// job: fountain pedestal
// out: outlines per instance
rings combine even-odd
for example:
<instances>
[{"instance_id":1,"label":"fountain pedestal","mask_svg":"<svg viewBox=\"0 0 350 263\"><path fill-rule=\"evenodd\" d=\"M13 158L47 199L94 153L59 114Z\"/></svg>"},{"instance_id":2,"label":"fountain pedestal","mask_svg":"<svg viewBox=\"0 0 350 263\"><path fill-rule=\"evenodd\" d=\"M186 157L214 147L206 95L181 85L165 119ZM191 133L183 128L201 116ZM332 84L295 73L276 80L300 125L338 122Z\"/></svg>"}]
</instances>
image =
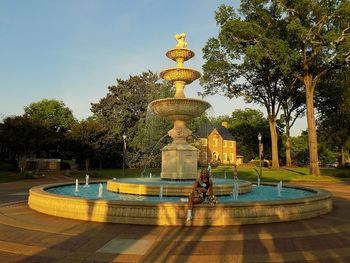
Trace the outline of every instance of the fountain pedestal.
<instances>
[{"instance_id":1,"label":"fountain pedestal","mask_svg":"<svg viewBox=\"0 0 350 263\"><path fill-rule=\"evenodd\" d=\"M173 143L166 146L162 149L162 157L161 178L164 179L180 180L193 179L197 177L197 163L198 149L190 145L182 144L177 144Z\"/></svg>"}]
</instances>

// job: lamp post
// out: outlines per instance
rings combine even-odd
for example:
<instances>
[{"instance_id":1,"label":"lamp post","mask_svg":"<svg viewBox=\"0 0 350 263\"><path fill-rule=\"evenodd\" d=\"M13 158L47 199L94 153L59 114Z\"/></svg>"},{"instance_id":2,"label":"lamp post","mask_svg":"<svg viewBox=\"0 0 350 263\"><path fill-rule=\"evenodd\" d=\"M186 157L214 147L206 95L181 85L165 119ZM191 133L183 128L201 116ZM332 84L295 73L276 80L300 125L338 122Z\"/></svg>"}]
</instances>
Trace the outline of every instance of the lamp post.
<instances>
[{"instance_id":1,"label":"lamp post","mask_svg":"<svg viewBox=\"0 0 350 263\"><path fill-rule=\"evenodd\" d=\"M259 153L260 173L258 175L258 186L260 186L260 179L262 175L262 151L261 147L262 149L261 144L262 136L259 132L258 136L259 146Z\"/></svg>"},{"instance_id":2,"label":"lamp post","mask_svg":"<svg viewBox=\"0 0 350 263\"><path fill-rule=\"evenodd\" d=\"M122 175L124 178L125 174L125 161L126 145L126 136L124 133L122 137L123 139L123 156L122 171Z\"/></svg>"}]
</instances>

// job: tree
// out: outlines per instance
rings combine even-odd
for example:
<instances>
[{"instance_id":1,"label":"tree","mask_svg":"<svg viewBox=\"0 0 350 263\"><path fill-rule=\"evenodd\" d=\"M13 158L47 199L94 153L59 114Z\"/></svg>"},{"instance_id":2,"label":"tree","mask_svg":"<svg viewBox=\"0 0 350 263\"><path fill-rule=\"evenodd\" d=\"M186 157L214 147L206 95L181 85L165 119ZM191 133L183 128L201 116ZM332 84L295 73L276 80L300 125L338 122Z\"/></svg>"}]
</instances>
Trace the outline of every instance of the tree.
<instances>
[{"instance_id":1,"label":"tree","mask_svg":"<svg viewBox=\"0 0 350 263\"><path fill-rule=\"evenodd\" d=\"M345 161L344 152L345 148L350 145L350 122L349 118L350 114L350 67L334 70L325 79L321 80L318 91L318 99L316 103L317 108L320 112L319 117L321 135L328 143L337 147L338 155L338 162L339 166L344 166Z\"/></svg>"},{"instance_id":2,"label":"tree","mask_svg":"<svg viewBox=\"0 0 350 263\"><path fill-rule=\"evenodd\" d=\"M257 137L259 133L262 134L262 142L264 145L264 158L268 158L271 157L271 149L269 127L268 121L264 117L262 112L254 109L247 108L243 110L235 110L231 116L228 120L229 124L229 129L235 138L237 143L237 151L244 156L246 162L251 160L258 156L259 152L259 148L258 141Z\"/></svg>"},{"instance_id":3,"label":"tree","mask_svg":"<svg viewBox=\"0 0 350 263\"><path fill-rule=\"evenodd\" d=\"M56 100L52 99L51 100L47 99L43 99L43 100L36 102L31 103L29 106L24 106L24 116L35 121L40 121L48 127L52 127L56 129L64 128L65 129L69 129L76 121L71 110L61 101Z\"/></svg>"},{"instance_id":4,"label":"tree","mask_svg":"<svg viewBox=\"0 0 350 263\"><path fill-rule=\"evenodd\" d=\"M71 131L68 133L68 137L75 142L75 154L77 159L85 159L85 169L89 171L90 164L90 160L94 157L98 159L100 164L100 168L102 168L102 162L104 150L104 141L103 143L104 136L107 132L104 126L96 120L90 117L77 123L73 125Z\"/></svg>"},{"instance_id":5,"label":"tree","mask_svg":"<svg viewBox=\"0 0 350 263\"><path fill-rule=\"evenodd\" d=\"M283 92L280 99L283 111L283 113L280 118L284 123L285 133L286 162L286 166L289 167L292 165L291 150L291 141L290 132L291 128L294 124L297 119L298 118L304 115L305 109L305 96L303 91L298 83L296 83L296 79L292 80L292 83L290 78L286 78L285 81L286 92Z\"/></svg>"},{"instance_id":6,"label":"tree","mask_svg":"<svg viewBox=\"0 0 350 263\"><path fill-rule=\"evenodd\" d=\"M283 19L286 23L286 41L284 41L284 49L288 50L288 57L293 58L288 60L284 63L286 68L290 67L291 73L304 85L306 98L308 133L308 140L310 152L310 174L315 175L320 175L318 160L317 139L316 124L314 114L314 99L315 89L319 80L333 68L339 66L344 63L350 63L350 43L349 39L350 27L349 16L350 18L350 3L346 0L334 1L322 0L318 1L310 0L298 1L279 0L271 2L277 3ZM292 62L288 66L287 62Z\"/></svg>"},{"instance_id":7,"label":"tree","mask_svg":"<svg viewBox=\"0 0 350 263\"><path fill-rule=\"evenodd\" d=\"M293 160L294 165L303 166L309 163L309 155L308 140L308 136L307 131L303 131L300 136L295 137L291 137L291 142L293 145L293 149L292 147L291 153Z\"/></svg>"},{"instance_id":8,"label":"tree","mask_svg":"<svg viewBox=\"0 0 350 263\"><path fill-rule=\"evenodd\" d=\"M168 84L159 81L159 76L149 71L136 76L130 76L128 80L117 79L117 85L108 87L109 93L97 103L92 104L91 110L98 121L99 121L107 128L106 141L117 143L116 147L121 153L123 145L122 136L125 134L127 138L127 157L126 161L128 166L139 166L141 162L141 157L145 150L150 148L143 145L146 142L138 137L138 133L142 134L141 127L145 129L149 128L146 124L148 119L147 114L148 104L153 100L166 97L173 97L174 91ZM162 131L166 133L167 131L165 126L160 127L155 125L154 135L158 134L159 138L153 137L152 141L147 142L153 144L160 139ZM162 122L166 126L167 122Z\"/></svg>"},{"instance_id":9,"label":"tree","mask_svg":"<svg viewBox=\"0 0 350 263\"><path fill-rule=\"evenodd\" d=\"M21 172L24 170L24 162L26 158L33 157L41 156L43 152L49 152L50 149L56 149L57 143L59 139L60 134L48 128L38 121L30 119L26 117L20 116L6 117L0 127L0 144L6 147L12 151L17 157L19 161L19 168Z\"/></svg>"},{"instance_id":10,"label":"tree","mask_svg":"<svg viewBox=\"0 0 350 263\"><path fill-rule=\"evenodd\" d=\"M206 62L203 66L204 73L201 82L205 90L204 94L212 94L222 91L224 95L230 97L243 96L247 102L253 102L264 106L267 112L271 136L272 156L272 168L279 168L278 147L277 116L281 107L281 93L286 92L283 80L287 69L280 66L281 61L289 60L287 52L282 42L284 35L283 24L276 3L271 3L267 4L267 1L241 1L241 6L239 16L232 7L223 5L218 8L215 17L220 30L218 38L210 38L203 49L204 57Z\"/></svg>"},{"instance_id":11,"label":"tree","mask_svg":"<svg viewBox=\"0 0 350 263\"><path fill-rule=\"evenodd\" d=\"M274 80L282 86L272 74L280 71L286 76L290 75L301 81L305 88L310 156L310 174L319 175L316 127L313 102L316 84L330 69L350 62L350 43L349 39L350 27L350 4L347 0L334 1L322 0L318 1L310 0L300 1L278 0L257 0L253 1L241 0L240 18L231 7L221 6L217 12L216 19L221 28L219 39L210 39L204 51L206 62L203 68L205 73L203 78L206 83L206 89L226 87L226 94L242 95L251 98L253 91L263 91L262 87L268 83L269 79ZM250 63L252 70L259 70L266 62L268 67L267 76L263 74L246 77L238 66L239 60L244 60L240 65L245 66L248 58ZM247 93L238 88L237 83L230 85L240 78L240 74L244 77L248 84L251 83L254 90ZM268 105L279 105L273 103L275 97L268 95L267 99ZM268 111L269 119L273 122L273 110ZM253 80L259 80L263 83L259 86ZM271 138L275 137L272 130Z\"/></svg>"}]
</instances>

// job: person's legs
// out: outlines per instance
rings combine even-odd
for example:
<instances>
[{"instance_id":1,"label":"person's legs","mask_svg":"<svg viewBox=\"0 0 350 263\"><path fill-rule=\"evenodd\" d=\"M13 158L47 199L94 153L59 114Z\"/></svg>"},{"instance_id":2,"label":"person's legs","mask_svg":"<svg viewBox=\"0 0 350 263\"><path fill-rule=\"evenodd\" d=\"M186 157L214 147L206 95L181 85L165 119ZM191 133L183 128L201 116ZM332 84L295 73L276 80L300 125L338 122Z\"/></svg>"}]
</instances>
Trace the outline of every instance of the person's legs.
<instances>
[{"instance_id":1,"label":"person's legs","mask_svg":"<svg viewBox=\"0 0 350 263\"><path fill-rule=\"evenodd\" d=\"M193 204L198 204L203 202L204 201L203 199L199 197L195 197L193 193L191 193L191 195L189 197L188 204L187 221L193 220L192 219L192 212Z\"/></svg>"}]
</instances>

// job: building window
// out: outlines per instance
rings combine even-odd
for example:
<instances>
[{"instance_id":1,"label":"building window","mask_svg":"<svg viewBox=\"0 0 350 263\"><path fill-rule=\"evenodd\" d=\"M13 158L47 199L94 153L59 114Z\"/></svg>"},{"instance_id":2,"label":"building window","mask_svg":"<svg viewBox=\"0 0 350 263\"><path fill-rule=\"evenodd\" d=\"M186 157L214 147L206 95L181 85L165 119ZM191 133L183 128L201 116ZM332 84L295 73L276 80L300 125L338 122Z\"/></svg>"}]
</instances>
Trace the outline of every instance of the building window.
<instances>
[{"instance_id":1,"label":"building window","mask_svg":"<svg viewBox=\"0 0 350 263\"><path fill-rule=\"evenodd\" d=\"M223 159L226 163L227 159L227 153L223 153Z\"/></svg>"},{"instance_id":2,"label":"building window","mask_svg":"<svg viewBox=\"0 0 350 263\"><path fill-rule=\"evenodd\" d=\"M215 138L213 140L213 146L216 147L218 146L218 140L219 139Z\"/></svg>"},{"instance_id":3,"label":"building window","mask_svg":"<svg viewBox=\"0 0 350 263\"><path fill-rule=\"evenodd\" d=\"M232 140L230 143L230 148L234 148L234 142Z\"/></svg>"},{"instance_id":4,"label":"building window","mask_svg":"<svg viewBox=\"0 0 350 263\"><path fill-rule=\"evenodd\" d=\"M230 153L230 161L233 162L234 162L233 153Z\"/></svg>"},{"instance_id":5,"label":"building window","mask_svg":"<svg viewBox=\"0 0 350 263\"><path fill-rule=\"evenodd\" d=\"M224 142L223 147L226 148L227 146L227 141L225 139Z\"/></svg>"},{"instance_id":6,"label":"building window","mask_svg":"<svg viewBox=\"0 0 350 263\"><path fill-rule=\"evenodd\" d=\"M216 162L218 160L218 156L219 157L217 152L213 152L212 155L213 158Z\"/></svg>"},{"instance_id":7,"label":"building window","mask_svg":"<svg viewBox=\"0 0 350 263\"><path fill-rule=\"evenodd\" d=\"M202 137L201 142L203 146L207 146L207 139L204 138L204 140Z\"/></svg>"}]
</instances>

